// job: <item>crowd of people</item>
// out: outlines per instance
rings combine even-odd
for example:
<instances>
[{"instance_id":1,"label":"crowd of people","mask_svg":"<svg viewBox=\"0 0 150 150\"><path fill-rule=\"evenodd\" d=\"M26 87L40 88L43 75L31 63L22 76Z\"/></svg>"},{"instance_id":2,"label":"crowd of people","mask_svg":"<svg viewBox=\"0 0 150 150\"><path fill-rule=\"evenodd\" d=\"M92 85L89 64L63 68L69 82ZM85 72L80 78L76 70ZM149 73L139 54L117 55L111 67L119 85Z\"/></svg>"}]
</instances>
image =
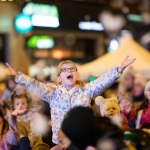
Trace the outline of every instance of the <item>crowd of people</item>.
<instances>
[{"instance_id":1,"label":"crowd of people","mask_svg":"<svg viewBox=\"0 0 150 150\"><path fill-rule=\"evenodd\" d=\"M21 72L17 72L6 62L8 75L5 83L4 81L0 83L0 150L146 150L150 149L150 82L145 79L130 66L136 59L130 59L127 55L119 67L113 67L95 80L89 83L83 83L80 79L76 65L71 61L67 60L60 63L56 73L56 84L48 84L34 79L26 75ZM115 83L118 83L115 89L111 88Z\"/></svg>"}]
</instances>

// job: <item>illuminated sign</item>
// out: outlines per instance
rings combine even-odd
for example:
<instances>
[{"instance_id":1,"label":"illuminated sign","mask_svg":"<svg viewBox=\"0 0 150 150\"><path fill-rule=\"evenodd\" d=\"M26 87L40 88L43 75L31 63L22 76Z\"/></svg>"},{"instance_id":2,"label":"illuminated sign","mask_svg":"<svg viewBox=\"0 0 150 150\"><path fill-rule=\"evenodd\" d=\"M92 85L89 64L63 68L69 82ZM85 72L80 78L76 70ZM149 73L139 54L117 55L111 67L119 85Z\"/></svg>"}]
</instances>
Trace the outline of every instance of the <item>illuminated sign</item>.
<instances>
[{"instance_id":1,"label":"illuminated sign","mask_svg":"<svg viewBox=\"0 0 150 150\"><path fill-rule=\"evenodd\" d=\"M15 24L15 28L18 32L23 34L28 32L32 30L31 17L21 13L22 14L18 14L15 19L14 26Z\"/></svg>"},{"instance_id":2,"label":"illuminated sign","mask_svg":"<svg viewBox=\"0 0 150 150\"><path fill-rule=\"evenodd\" d=\"M91 30L100 31L104 30L104 28L101 23L99 23L95 21L89 22L91 21L81 21L81 23L80 21L78 25L79 29L84 30Z\"/></svg>"},{"instance_id":3,"label":"illuminated sign","mask_svg":"<svg viewBox=\"0 0 150 150\"><path fill-rule=\"evenodd\" d=\"M46 49L51 48L54 46L54 41L53 37L45 35L41 35L37 36L39 35L33 35L35 36L31 36L27 41L27 45L30 49L31 48Z\"/></svg>"},{"instance_id":4,"label":"illuminated sign","mask_svg":"<svg viewBox=\"0 0 150 150\"><path fill-rule=\"evenodd\" d=\"M30 2L26 4L26 5L23 9L21 14L17 15L15 19L15 29L20 33L24 33L22 34L29 32L34 27L32 26L45 27L50 27L57 28L59 25L59 16L57 7L53 5L42 4L38 4L31 2Z\"/></svg>"},{"instance_id":5,"label":"illuminated sign","mask_svg":"<svg viewBox=\"0 0 150 150\"><path fill-rule=\"evenodd\" d=\"M55 28L59 26L59 16L57 7L54 5L38 4L31 2L29 2L23 9L23 13L27 15L31 15L32 17L32 24L33 26L48 27L53 27Z\"/></svg>"}]
</instances>

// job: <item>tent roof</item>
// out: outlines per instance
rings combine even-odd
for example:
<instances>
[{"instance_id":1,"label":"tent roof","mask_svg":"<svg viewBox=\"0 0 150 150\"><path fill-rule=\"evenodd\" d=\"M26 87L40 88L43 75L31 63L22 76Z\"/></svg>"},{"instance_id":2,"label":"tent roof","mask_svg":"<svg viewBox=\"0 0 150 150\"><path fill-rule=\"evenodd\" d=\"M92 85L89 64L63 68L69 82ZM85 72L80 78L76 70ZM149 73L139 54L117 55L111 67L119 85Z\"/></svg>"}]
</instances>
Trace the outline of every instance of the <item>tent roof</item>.
<instances>
[{"instance_id":1,"label":"tent roof","mask_svg":"<svg viewBox=\"0 0 150 150\"><path fill-rule=\"evenodd\" d=\"M125 57L125 56L129 55L129 58L134 58L138 59L132 64L132 66L136 71L141 73L147 78L149 77L150 79L150 53L145 49L137 43L131 38L127 36L125 36L122 40L118 48L115 52L112 53L108 53L95 60L91 62L86 64L79 67L79 72L81 76L81 78L86 78L90 76L91 75L97 77L111 68L115 66L119 66Z\"/></svg>"}]
</instances>

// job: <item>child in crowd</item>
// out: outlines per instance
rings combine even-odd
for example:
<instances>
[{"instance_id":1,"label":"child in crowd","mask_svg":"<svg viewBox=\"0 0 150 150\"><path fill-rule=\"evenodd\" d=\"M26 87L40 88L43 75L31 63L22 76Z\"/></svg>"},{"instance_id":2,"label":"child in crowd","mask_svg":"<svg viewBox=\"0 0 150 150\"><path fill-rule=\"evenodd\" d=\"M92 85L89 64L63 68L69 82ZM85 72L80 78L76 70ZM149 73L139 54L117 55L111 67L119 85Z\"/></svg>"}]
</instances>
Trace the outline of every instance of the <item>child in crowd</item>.
<instances>
[{"instance_id":1,"label":"child in crowd","mask_svg":"<svg viewBox=\"0 0 150 150\"><path fill-rule=\"evenodd\" d=\"M140 128L142 126L146 123L150 123L150 81L148 81L145 87L144 93L145 95L145 99L142 103L139 109L136 123L136 128Z\"/></svg>"},{"instance_id":2,"label":"child in crowd","mask_svg":"<svg viewBox=\"0 0 150 150\"><path fill-rule=\"evenodd\" d=\"M137 73L134 80L133 89L132 97L134 106L135 107L139 108L141 104L145 97L144 92L145 87L147 82L146 80L141 74Z\"/></svg>"},{"instance_id":3,"label":"child in crowd","mask_svg":"<svg viewBox=\"0 0 150 150\"><path fill-rule=\"evenodd\" d=\"M19 84L23 86L37 95L43 100L49 103L51 109L52 129L53 133L53 137L52 139L53 143L58 144L58 132L61 127L61 124L65 116L70 109L77 106L90 106L91 99L103 92L103 91L115 82L121 75L124 69L135 61L135 57L134 59L128 59L128 55L123 61L120 66L121 67L114 67L100 77L96 79L96 80L85 85L79 78L79 76L76 65L71 61L67 60L62 62L58 65L57 74L57 85L51 86L49 86L43 83L39 82L20 72L17 73L7 62L6 64L8 67L8 75L9 75L15 78L15 81Z\"/></svg>"},{"instance_id":4,"label":"child in crowd","mask_svg":"<svg viewBox=\"0 0 150 150\"><path fill-rule=\"evenodd\" d=\"M97 105L100 105L100 112L102 117L107 117L111 119L113 123L114 123L119 127L123 129L127 129L129 128L128 126L128 122L125 116L124 115L120 115L120 109L118 104L118 100L114 97L105 99L101 96L97 96L99 97L96 97L95 101Z\"/></svg>"},{"instance_id":5,"label":"child in crowd","mask_svg":"<svg viewBox=\"0 0 150 150\"><path fill-rule=\"evenodd\" d=\"M31 101L30 96L27 92L25 88L25 90L21 89L17 89L13 91L11 98L13 107L12 106L13 111L12 113L17 116L17 122L21 124L26 127L26 129L28 133L28 135L30 142L31 147L33 147L35 144L42 143L42 139L40 135L36 132L35 128L36 118L37 120L39 116L40 118L40 115L34 111L33 112L31 108L30 110L30 105ZM23 113L19 115L18 115L16 111L18 110L22 110L23 111L24 109L24 113Z\"/></svg>"},{"instance_id":6,"label":"child in crowd","mask_svg":"<svg viewBox=\"0 0 150 150\"><path fill-rule=\"evenodd\" d=\"M137 108L133 108L133 102L131 96L127 93L123 92L121 93L122 92L118 93L117 97L120 110L123 115L125 115L128 121L128 126L131 128L135 128L135 123L137 116Z\"/></svg>"},{"instance_id":7,"label":"child in crowd","mask_svg":"<svg viewBox=\"0 0 150 150\"><path fill-rule=\"evenodd\" d=\"M132 66L128 67L128 68L123 75L119 83L118 90L118 92L127 92L131 94L132 94L133 90L133 86L136 72L135 71L133 67Z\"/></svg>"},{"instance_id":8,"label":"child in crowd","mask_svg":"<svg viewBox=\"0 0 150 150\"><path fill-rule=\"evenodd\" d=\"M8 116L9 124L8 122L4 117L1 107L0 108L0 150L9 150L9 146L12 145L16 145L18 144L17 137L17 130L16 128L17 124L15 116L12 116L10 113Z\"/></svg>"}]
</instances>

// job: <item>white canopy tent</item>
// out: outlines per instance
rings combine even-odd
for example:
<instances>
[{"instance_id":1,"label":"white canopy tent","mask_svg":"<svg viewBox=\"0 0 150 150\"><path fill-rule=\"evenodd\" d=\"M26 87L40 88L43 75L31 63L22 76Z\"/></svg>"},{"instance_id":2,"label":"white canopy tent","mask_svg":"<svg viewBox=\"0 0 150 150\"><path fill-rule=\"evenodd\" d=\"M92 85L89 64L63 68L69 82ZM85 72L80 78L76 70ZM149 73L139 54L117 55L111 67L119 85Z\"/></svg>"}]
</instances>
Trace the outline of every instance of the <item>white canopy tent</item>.
<instances>
[{"instance_id":1,"label":"white canopy tent","mask_svg":"<svg viewBox=\"0 0 150 150\"><path fill-rule=\"evenodd\" d=\"M136 71L142 74L146 79L150 79L150 52L149 52L137 43L130 37L126 36L124 36L118 48L115 52L111 53L108 53L95 60L91 62L81 66L77 69L79 69L80 76L82 80L88 80L89 76L99 77L97 76L99 76L111 68L115 66L119 66L125 57L125 56L129 55L129 58L137 58L137 59L132 65L132 66L135 70Z\"/></svg>"}]
</instances>

